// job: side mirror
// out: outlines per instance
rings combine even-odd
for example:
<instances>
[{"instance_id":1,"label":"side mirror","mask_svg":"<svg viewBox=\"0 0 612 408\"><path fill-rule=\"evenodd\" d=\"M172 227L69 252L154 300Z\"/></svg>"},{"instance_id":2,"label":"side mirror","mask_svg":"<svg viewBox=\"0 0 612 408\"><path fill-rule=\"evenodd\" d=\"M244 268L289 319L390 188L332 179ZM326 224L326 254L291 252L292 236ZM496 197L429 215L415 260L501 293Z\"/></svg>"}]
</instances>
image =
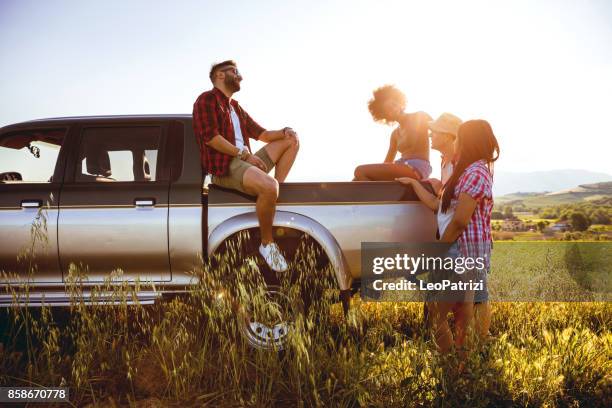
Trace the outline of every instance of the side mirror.
<instances>
[{"instance_id":1,"label":"side mirror","mask_svg":"<svg viewBox=\"0 0 612 408\"><path fill-rule=\"evenodd\" d=\"M10 181L23 181L22 175L20 173L16 172L3 172L5 173L0 173L0 180L1 182Z\"/></svg>"}]
</instances>

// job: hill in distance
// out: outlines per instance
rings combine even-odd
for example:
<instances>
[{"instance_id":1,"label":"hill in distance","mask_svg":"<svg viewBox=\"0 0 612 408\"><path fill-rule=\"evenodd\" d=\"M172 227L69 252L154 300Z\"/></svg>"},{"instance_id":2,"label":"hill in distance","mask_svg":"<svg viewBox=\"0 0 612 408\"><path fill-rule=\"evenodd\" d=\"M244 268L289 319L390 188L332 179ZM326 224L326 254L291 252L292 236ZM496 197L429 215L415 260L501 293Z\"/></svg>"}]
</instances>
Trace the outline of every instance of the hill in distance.
<instances>
[{"instance_id":1,"label":"hill in distance","mask_svg":"<svg viewBox=\"0 0 612 408\"><path fill-rule=\"evenodd\" d=\"M508 194L499 197L495 197L495 204L508 205L518 205L522 204L530 208L567 204L606 199L612 200L612 181L603 182L588 184L583 184L576 187L553 192L533 192Z\"/></svg>"},{"instance_id":2,"label":"hill in distance","mask_svg":"<svg viewBox=\"0 0 612 408\"><path fill-rule=\"evenodd\" d=\"M495 171L494 192L495 197L519 192L524 193L529 193L556 192L573 188L580 185L604 182L612 180L612 175L584 170L562 169L564 170L557 170L530 172L517 172Z\"/></svg>"}]
</instances>

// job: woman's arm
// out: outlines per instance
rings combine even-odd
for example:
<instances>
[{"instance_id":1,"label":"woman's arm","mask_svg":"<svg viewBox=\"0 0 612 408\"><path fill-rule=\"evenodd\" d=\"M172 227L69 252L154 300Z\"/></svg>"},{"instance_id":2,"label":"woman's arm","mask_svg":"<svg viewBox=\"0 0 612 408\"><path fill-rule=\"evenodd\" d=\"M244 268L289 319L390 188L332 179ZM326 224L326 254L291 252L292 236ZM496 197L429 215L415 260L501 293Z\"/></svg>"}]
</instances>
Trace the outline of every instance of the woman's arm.
<instances>
[{"instance_id":1,"label":"woman's arm","mask_svg":"<svg viewBox=\"0 0 612 408\"><path fill-rule=\"evenodd\" d=\"M390 140L389 148L387 154L385 158L384 163L392 163L394 160L397 153L397 130L393 131Z\"/></svg>"},{"instance_id":2,"label":"woman's arm","mask_svg":"<svg viewBox=\"0 0 612 408\"><path fill-rule=\"evenodd\" d=\"M435 212L438 210L439 203L439 199L428 191L423 186L419 181L413 178L409 177L402 177L400 178L396 178L395 180L407 185L411 185L413 189L421 201L430 209Z\"/></svg>"},{"instance_id":3,"label":"woman's arm","mask_svg":"<svg viewBox=\"0 0 612 408\"><path fill-rule=\"evenodd\" d=\"M441 242L454 243L468 225L475 210L477 205L477 200L473 198L468 194L463 192L459 194L457 206L453 217L440 240Z\"/></svg>"}]
</instances>

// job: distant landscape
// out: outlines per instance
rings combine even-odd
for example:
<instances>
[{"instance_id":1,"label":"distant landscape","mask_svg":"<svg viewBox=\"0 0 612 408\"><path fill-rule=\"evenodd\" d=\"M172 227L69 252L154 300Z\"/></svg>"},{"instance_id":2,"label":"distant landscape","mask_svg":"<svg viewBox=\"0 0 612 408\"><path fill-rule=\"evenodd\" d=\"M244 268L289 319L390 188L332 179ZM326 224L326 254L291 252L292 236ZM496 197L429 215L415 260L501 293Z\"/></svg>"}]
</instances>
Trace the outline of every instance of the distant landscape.
<instances>
[{"instance_id":1,"label":"distant landscape","mask_svg":"<svg viewBox=\"0 0 612 408\"><path fill-rule=\"evenodd\" d=\"M612 175L604 173L585 170L569 169L561 169L556 170L529 172L517 172L495 171L494 195L497 197L513 193L553 192L573 188L580 185L598 183L612 181Z\"/></svg>"},{"instance_id":2,"label":"distant landscape","mask_svg":"<svg viewBox=\"0 0 612 408\"><path fill-rule=\"evenodd\" d=\"M572 204L582 202L593 202L608 198L612 198L612 181L606 181L589 184L581 184L576 186L555 191L527 192L517 192L495 197L495 204L514 205L523 205L527 207L540 207L564 204ZM612 180L612 175L609 179Z\"/></svg>"},{"instance_id":3,"label":"distant landscape","mask_svg":"<svg viewBox=\"0 0 612 408\"><path fill-rule=\"evenodd\" d=\"M588 184L583 184L570 188L549 192L520 192L494 197L495 206L492 216L493 240L517 240L521 241L542 240L560 240L599 241L612 239L612 181L606 181Z\"/></svg>"}]
</instances>

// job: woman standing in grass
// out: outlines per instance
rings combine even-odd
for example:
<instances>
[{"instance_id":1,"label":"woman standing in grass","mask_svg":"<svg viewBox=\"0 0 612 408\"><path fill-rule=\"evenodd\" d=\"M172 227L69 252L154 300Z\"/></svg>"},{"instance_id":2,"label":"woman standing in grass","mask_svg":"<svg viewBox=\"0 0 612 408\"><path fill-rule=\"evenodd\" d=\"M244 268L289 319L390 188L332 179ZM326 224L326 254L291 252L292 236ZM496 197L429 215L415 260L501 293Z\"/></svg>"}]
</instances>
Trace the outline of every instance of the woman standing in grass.
<instances>
[{"instance_id":1,"label":"woman standing in grass","mask_svg":"<svg viewBox=\"0 0 612 408\"><path fill-rule=\"evenodd\" d=\"M458 132L455 148L457 159L452 175L443 188L441 200L425 196L417 184L405 179L399 181L412 184L427 206L438 205L438 225L441 242L450 244L449 257L483 258L485 268L465 272L465 277L475 277L475 282L482 281L483 289L475 291L469 290L464 292L461 300L453 301L439 298L428 305L430 322L440 351L447 352L453 345L458 348L463 347L468 329L471 327L474 308L474 302L483 304L486 309L480 318L488 321L479 322L480 335L487 335L490 317L488 310L487 274L490 264L491 242L491 233L490 218L493 205L492 187L493 181L493 163L499 156L499 145L488 122L481 120L471 120L461 125ZM455 319L455 335L451 332L448 322L448 312L453 312Z\"/></svg>"},{"instance_id":2,"label":"woman standing in grass","mask_svg":"<svg viewBox=\"0 0 612 408\"><path fill-rule=\"evenodd\" d=\"M474 270L477 280L483 280L483 290L467 291L465 301L457 303L441 302L434 302L431 309L432 323L438 346L445 353L453 344L459 348L464 344L467 330L471 325L474 302L486 303L488 299L487 282L487 274L490 264L491 245L492 241L490 219L493 206L492 188L493 184L493 162L499 158L499 145L488 122L481 120L471 120L461 126L458 133L457 146L458 159L453 174L443 192L440 207L442 213L453 212L453 215L441 234L440 242L458 244L461 256L475 259L484 258L486 268ZM456 330L454 339L449 327L447 315L451 311L455 314Z\"/></svg>"}]
</instances>

